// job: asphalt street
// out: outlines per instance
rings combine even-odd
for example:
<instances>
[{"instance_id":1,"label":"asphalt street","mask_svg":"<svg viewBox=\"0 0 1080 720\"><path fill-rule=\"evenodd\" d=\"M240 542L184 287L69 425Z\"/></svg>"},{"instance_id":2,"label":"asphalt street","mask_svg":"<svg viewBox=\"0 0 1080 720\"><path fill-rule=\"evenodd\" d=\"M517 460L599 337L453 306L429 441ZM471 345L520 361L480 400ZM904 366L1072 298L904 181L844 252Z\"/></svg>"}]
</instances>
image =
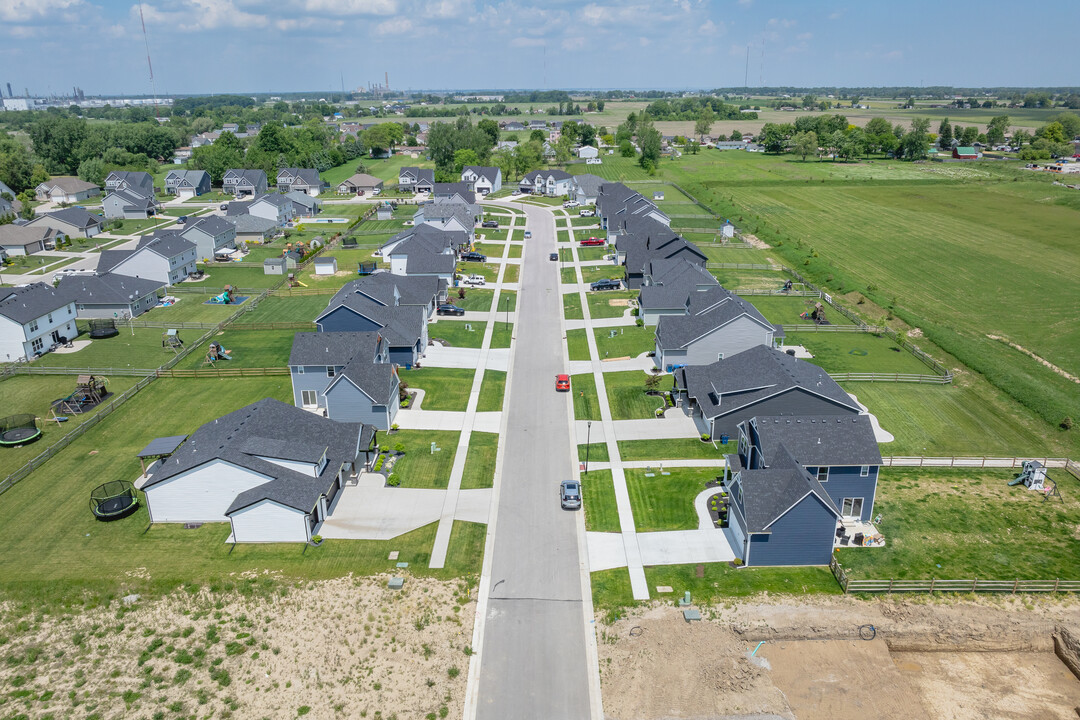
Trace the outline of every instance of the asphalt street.
<instances>
[{"instance_id":1,"label":"asphalt street","mask_svg":"<svg viewBox=\"0 0 1080 720\"><path fill-rule=\"evenodd\" d=\"M481 654L476 717L485 720L529 719L564 720L590 717L589 677L575 513L559 508L559 482L572 476L571 453L567 395L554 390L555 375L564 371L561 331L558 264L547 259L556 246L553 215L547 210L528 208L528 227L533 233L524 250L514 356L509 387L509 413L489 587L479 589L489 595Z\"/></svg>"}]
</instances>

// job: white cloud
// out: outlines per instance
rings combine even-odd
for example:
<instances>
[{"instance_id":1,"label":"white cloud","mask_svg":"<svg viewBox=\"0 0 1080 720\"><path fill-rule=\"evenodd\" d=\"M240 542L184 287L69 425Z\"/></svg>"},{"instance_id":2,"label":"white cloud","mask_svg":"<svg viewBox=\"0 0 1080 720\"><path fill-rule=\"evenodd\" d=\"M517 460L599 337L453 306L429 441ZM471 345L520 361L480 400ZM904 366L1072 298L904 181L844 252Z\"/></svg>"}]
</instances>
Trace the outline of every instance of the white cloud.
<instances>
[{"instance_id":1,"label":"white cloud","mask_svg":"<svg viewBox=\"0 0 1080 720\"><path fill-rule=\"evenodd\" d=\"M414 28L413 22L407 18L399 17L395 17L377 24L375 28L376 33L380 35L398 35L412 32Z\"/></svg>"},{"instance_id":2,"label":"white cloud","mask_svg":"<svg viewBox=\"0 0 1080 720\"><path fill-rule=\"evenodd\" d=\"M397 0L305 0L304 9L309 12L336 15L374 15L383 16L392 15L398 11Z\"/></svg>"},{"instance_id":3,"label":"white cloud","mask_svg":"<svg viewBox=\"0 0 1080 720\"><path fill-rule=\"evenodd\" d=\"M146 22L170 29L175 29L182 32L194 32L230 28L264 28L270 25L269 19L264 15L240 10L232 0L182 0L178 3L170 3L170 10L162 10L152 5L146 4L141 5ZM130 13L137 19L139 12L139 5L134 5Z\"/></svg>"},{"instance_id":4,"label":"white cloud","mask_svg":"<svg viewBox=\"0 0 1080 720\"><path fill-rule=\"evenodd\" d=\"M726 28L723 23L718 24L708 18L699 28L699 34L707 36L718 36L722 35L726 32Z\"/></svg>"},{"instance_id":5,"label":"white cloud","mask_svg":"<svg viewBox=\"0 0 1080 720\"><path fill-rule=\"evenodd\" d=\"M843 11L834 11L827 16L831 20L837 20L843 16Z\"/></svg>"},{"instance_id":6,"label":"white cloud","mask_svg":"<svg viewBox=\"0 0 1080 720\"><path fill-rule=\"evenodd\" d=\"M64 15L70 11L85 5L83 0L0 0L0 21L15 23L24 23L46 18L55 19L57 13Z\"/></svg>"},{"instance_id":7,"label":"white cloud","mask_svg":"<svg viewBox=\"0 0 1080 720\"><path fill-rule=\"evenodd\" d=\"M652 40L647 37L642 36L638 38L639 45L642 47L646 47L652 44Z\"/></svg>"},{"instance_id":8,"label":"white cloud","mask_svg":"<svg viewBox=\"0 0 1080 720\"><path fill-rule=\"evenodd\" d=\"M424 3L423 8L423 12L429 16L442 19L446 19L462 17L468 14L472 14L473 9L470 0L439 0L432 2Z\"/></svg>"},{"instance_id":9,"label":"white cloud","mask_svg":"<svg viewBox=\"0 0 1080 720\"><path fill-rule=\"evenodd\" d=\"M767 23L769 27L773 27L788 28L792 27L796 25L796 21L789 19L784 19L772 18Z\"/></svg>"},{"instance_id":10,"label":"white cloud","mask_svg":"<svg viewBox=\"0 0 1080 720\"><path fill-rule=\"evenodd\" d=\"M546 45L546 40L542 38L515 37L511 41L511 45L514 47L538 47Z\"/></svg>"},{"instance_id":11,"label":"white cloud","mask_svg":"<svg viewBox=\"0 0 1080 720\"><path fill-rule=\"evenodd\" d=\"M810 32L805 32L796 36L798 40L802 41L806 41L812 38L813 34Z\"/></svg>"},{"instance_id":12,"label":"white cloud","mask_svg":"<svg viewBox=\"0 0 1080 720\"><path fill-rule=\"evenodd\" d=\"M738 0L738 4L747 7L753 4L754 0Z\"/></svg>"},{"instance_id":13,"label":"white cloud","mask_svg":"<svg viewBox=\"0 0 1080 720\"><path fill-rule=\"evenodd\" d=\"M577 36L579 37L570 37L566 38L562 41L561 46L564 50L578 50L584 47L586 43L586 39L583 37Z\"/></svg>"}]
</instances>

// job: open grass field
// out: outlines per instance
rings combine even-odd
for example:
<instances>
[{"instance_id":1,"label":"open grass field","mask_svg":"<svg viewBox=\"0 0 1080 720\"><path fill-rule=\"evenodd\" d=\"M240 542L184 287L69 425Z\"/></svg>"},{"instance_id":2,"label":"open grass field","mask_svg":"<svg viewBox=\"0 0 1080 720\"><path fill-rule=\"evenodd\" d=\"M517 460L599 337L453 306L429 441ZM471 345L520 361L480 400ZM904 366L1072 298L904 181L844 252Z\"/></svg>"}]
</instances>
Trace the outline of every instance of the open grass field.
<instances>
[{"instance_id":1,"label":"open grass field","mask_svg":"<svg viewBox=\"0 0 1080 720\"><path fill-rule=\"evenodd\" d=\"M399 430L379 440L383 449L392 450L400 443L405 447L404 455L398 459L392 470L401 480L401 487L428 489L443 489L447 487L460 435L458 431L412 430ZM430 449L433 441L440 450L432 453Z\"/></svg>"},{"instance_id":2,"label":"open grass field","mask_svg":"<svg viewBox=\"0 0 1080 720\"><path fill-rule=\"evenodd\" d=\"M590 356L585 328L567 330L566 338L569 360L573 361L584 360L589 360ZM564 296L566 298L572 296Z\"/></svg>"},{"instance_id":3,"label":"open grass field","mask_svg":"<svg viewBox=\"0 0 1080 720\"><path fill-rule=\"evenodd\" d=\"M222 333L214 336L211 340L219 343L229 354L232 359L215 361L213 366L222 369L257 368L282 368L287 366L296 330L246 330L241 326L230 326ZM207 360L209 342L195 349L176 366L179 369L195 369L212 367Z\"/></svg>"},{"instance_id":4,"label":"open grass field","mask_svg":"<svg viewBox=\"0 0 1080 720\"><path fill-rule=\"evenodd\" d=\"M634 357L653 350L655 346L655 327L644 326L640 327L635 325L616 328L596 328L594 332L598 352L601 359L627 357ZM614 329L615 337L611 336Z\"/></svg>"},{"instance_id":5,"label":"open grass field","mask_svg":"<svg viewBox=\"0 0 1080 720\"><path fill-rule=\"evenodd\" d=\"M507 372L503 371L486 369L482 380L477 408L477 412L492 412L501 411L503 407Z\"/></svg>"},{"instance_id":6,"label":"open grass field","mask_svg":"<svg viewBox=\"0 0 1080 720\"><path fill-rule=\"evenodd\" d=\"M235 288L248 289L262 289L272 287L282 282L284 276L274 275L265 275L261 267L257 268L232 267L226 264L217 264L208 266L202 265L197 266L205 272L204 279L198 282L197 286L210 288L216 292L220 292L225 285L231 285Z\"/></svg>"},{"instance_id":7,"label":"open grass field","mask_svg":"<svg viewBox=\"0 0 1080 720\"><path fill-rule=\"evenodd\" d=\"M771 251L738 247L726 247L718 243L703 240L707 237L714 237L713 233L683 233L685 238L695 242L697 248L705 254L708 262L713 263L758 264L767 264Z\"/></svg>"},{"instance_id":8,"label":"open grass field","mask_svg":"<svg viewBox=\"0 0 1080 720\"><path fill-rule=\"evenodd\" d=\"M788 345L803 345L814 357L809 361L832 373L856 372L899 373L933 375L933 370L919 360L914 355L895 344L890 338L867 333L832 332L810 332L806 333L789 333L783 342Z\"/></svg>"},{"instance_id":9,"label":"open grass field","mask_svg":"<svg viewBox=\"0 0 1080 720\"><path fill-rule=\"evenodd\" d=\"M158 322L193 322L216 323L223 321L241 309L248 306L251 296L246 296L245 302L226 305L211 303L207 302L214 296L210 294L180 293L174 295L179 301L168 307L158 306L143 314L137 319Z\"/></svg>"},{"instance_id":10,"label":"open grass field","mask_svg":"<svg viewBox=\"0 0 1080 720\"><path fill-rule=\"evenodd\" d=\"M640 371L629 371L604 373L604 382L613 420L646 419L655 417L655 409L663 407L664 401L662 397L647 395L645 382L649 375ZM662 376L655 387L657 391L670 390L672 386L672 375Z\"/></svg>"},{"instance_id":11,"label":"open grass field","mask_svg":"<svg viewBox=\"0 0 1080 720\"><path fill-rule=\"evenodd\" d=\"M919 327L933 342L1056 425L1066 416L1080 417L1080 387L1021 352L986 336L1001 336L1075 375L1080 374L1080 325L1075 320L1080 301L1080 257L1075 244L1076 227L1080 227L1080 196L1067 188L1051 186L1050 179L1025 172L1014 163L911 164L880 161L853 163L803 163L791 157L722 153L672 167L668 175L774 247L787 262L825 283L835 293L862 293L906 322Z\"/></svg>"},{"instance_id":12,"label":"open grass field","mask_svg":"<svg viewBox=\"0 0 1080 720\"><path fill-rule=\"evenodd\" d=\"M325 309L332 295L317 295L293 296L285 294L270 296L263 300L253 311L245 313L236 320L236 324L272 322L312 322Z\"/></svg>"},{"instance_id":13,"label":"open grass field","mask_svg":"<svg viewBox=\"0 0 1080 720\"><path fill-rule=\"evenodd\" d=\"M650 180L649 174L638 165L636 158L624 158L618 155L604 155L600 158L604 161L599 165L591 165L583 163L570 164L566 167L566 171L573 175L586 174L592 174L610 181L643 180Z\"/></svg>"},{"instance_id":14,"label":"open grass field","mask_svg":"<svg viewBox=\"0 0 1080 720\"><path fill-rule=\"evenodd\" d=\"M151 369L159 367L173 358L175 353L162 349L162 328L134 328L134 335L130 329L119 323L120 334L110 338L94 340L87 346L73 353L49 353L34 361L34 365L46 367L61 367L77 369L88 368L140 368ZM180 333L182 338L191 342L195 341L203 332L196 330L187 330Z\"/></svg>"},{"instance_id":15,"label":"open grass field","mask_svg":"<svg viewBox=\"0 0 1080 720\"><path fill-rule=\"evenodd\" d=\"M593 420L597 421L601 420L595 378L591 373L583 373L571 376L571 393L573 397L575 420Z\"/></svg>"},{"instance_id":16,"label":"open grass field","mask_svg":"<svg viewBox=\"0 0 1080 720\"><path fill-rule=\"evenodd\" d=\"M653 477L647 477L644 469L629 469L625 471L627 487L634 516L636 530L640 532L697 529L698 518L693 505L694 498L705 489L705 484L723 473L719 468L672 468L667 476L653 471Z\"/></svg>"},{"instance_id":17,"label":"open grass field","mask_svg":"<svg viewBox=\"0 0 1080 720\"><path fill-rule=\"evenodd\" d=\"M581 475L582 496L586 530L592 532L620 532L620 527L612 475L609 470L592 470L586 475Z\"/></svg>"},{"instance_id":18,"label":"open grass field","mask_svg":"<svg viewBox=\"0 0 1080 720\"><path fill-rule=\"evenodd\" d=\"M470 436L469 445L461 485L461 489L477 489L493 487L498 441L498 433L474 432Z\"/></svg>"},{"instance_id":19,"label":"open grass field","mask_svg":"<svg viewBox=\"0 0 1080 720\"><path fill-rule=\"evenodd\" d=\"M408 383L410 389L422 388L426 391L420 410L465 411L475 372L471 369L449 368L425 368L409 370L399 369L401 382Z\"/></svg>"},{"instance_id":20,"label":"open grass field","mask_svg":"<svg viewBox=\"0 0 1080 720\"><path fill-rule=\"evenodd\" d=\"M1080 579L1080 537L1075 530L1080 524L1080 482L1062 469L1049 475L1057 483L1062 496L1045 501L1040 494L1021 485L1012 488L1006 484L1017 475L1011 471L916 469L882 469L873 513L883 516L878 528L886 539L885 547L840 549L838 559L854 578L883 579L966 579Z\"/></svg>"},{"instance_id":21,"label":"open grass field","mask_svg":"<svg viewBox=\"0 0 1080 720\"><path fill-rule=\"evenodd\" d=\"M356 158L319 174L330 184L330 189L324 192L322 198L335 196L337 185L357 172L357 167L363 163L365 173L375 176L384 181L384 185L396 185L400 168L405 166L422 167L434 167L434 164L421 158L412 158L408 155L396 155L386 159Z\"/></svg>"},{"instance_id":22,"label":"open grass field","mask_svg":"<svg viewBox=\"0 0 1080 720\"><path fill-rule=\"evenodd\" d=\"M456 320L441 320L429 326L429 336L433 339L444 340L450 347L481 348L487 323L483 321L472 321L466 322Z\"/></svg>"},{"instance_id":23,"label":"open grass field","mask_svg":"<svg viewBox=\"0 0 1080 720\"><path fill-rule=\"evenodd\" d=\"M590 292L586 295L591 318L606 318L619 317L625 314L630 305L631 298L636 298L638 292L625 290Z\"/></svg>"}]
</instances>

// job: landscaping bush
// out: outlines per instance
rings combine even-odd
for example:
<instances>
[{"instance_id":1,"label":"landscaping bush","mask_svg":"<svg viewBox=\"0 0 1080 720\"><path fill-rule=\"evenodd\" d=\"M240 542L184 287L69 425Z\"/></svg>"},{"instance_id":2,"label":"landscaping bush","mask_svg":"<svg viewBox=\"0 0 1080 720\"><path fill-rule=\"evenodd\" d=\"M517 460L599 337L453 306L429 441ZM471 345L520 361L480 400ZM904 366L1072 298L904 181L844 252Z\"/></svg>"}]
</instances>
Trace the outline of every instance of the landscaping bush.
<instances>
[{"instance_id":1,"label":"landscaping bush","mask_svg":"<svg viewBox=\"0 0 1080 720\"><path fill-rule=\"evenodd\" d=\"M387 485L390 487L396 487L400 486L400 479L397 474L391 474L387 480Z\"/></svg>"},{"instance_id":2,"label":"landscaping bush","mask_svg":"<svg viewBox=\"0 0 1080 720\"><path fill-rule=\"evenodd\" d=\"M702 442L710 442L711 440L711 435L707 433L702 433L700 437Z\"/></svg>"},{"instance_id":3,"label":"landscaping bush","mask_svg":"<svg viewBox=\"0 0 1080 720\"><path fill-rule=\"evenodd\" d=\"M406 449L405 445L401 442L397 442L394 447L395 454L401 455L405 453Z\"/></svg>"}]
</instances>

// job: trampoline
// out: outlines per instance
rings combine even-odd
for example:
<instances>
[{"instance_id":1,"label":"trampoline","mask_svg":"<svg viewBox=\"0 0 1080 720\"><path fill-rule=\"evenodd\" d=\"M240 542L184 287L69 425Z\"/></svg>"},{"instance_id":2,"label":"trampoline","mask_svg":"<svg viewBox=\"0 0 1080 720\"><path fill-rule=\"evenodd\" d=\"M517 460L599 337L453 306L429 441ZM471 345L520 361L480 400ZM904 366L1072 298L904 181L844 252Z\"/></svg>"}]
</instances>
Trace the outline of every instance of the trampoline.
<instances>
[{"instance_id":1,"label":"trampoline","mask_svg":"<svg viewBox=\"0 0 1080 720\"><path fill-rule=\"evenodd\" d=\"M0 419L0 447L14 447L32 442L42 436L42 431L37 424L37 417L31 414L19 414Z\"/></svg>"},{"instance_id":2,"label":"trampoline","mask_svg":"<svg viewBox=\"0 0 1080 720\"><path fill-rule=\"evenodd\" d=\"M92 339L102 339L117 336L119 333L114 319L91 319L89 322L89 337Z\"/></svg>"},{"instance_id":3,"label":"trampoline","mask_svg":"<svg viewBox=\"0 0 1080 720\"><path fill-rule=\"evenodd\" d=\"M123 517L134 511L138 505L138 494L132 483L125 481L109 481L99 486L92 491L90 499L90 509L97 518L104 520L109 520Z\"/></svg>"}]
</instances>

